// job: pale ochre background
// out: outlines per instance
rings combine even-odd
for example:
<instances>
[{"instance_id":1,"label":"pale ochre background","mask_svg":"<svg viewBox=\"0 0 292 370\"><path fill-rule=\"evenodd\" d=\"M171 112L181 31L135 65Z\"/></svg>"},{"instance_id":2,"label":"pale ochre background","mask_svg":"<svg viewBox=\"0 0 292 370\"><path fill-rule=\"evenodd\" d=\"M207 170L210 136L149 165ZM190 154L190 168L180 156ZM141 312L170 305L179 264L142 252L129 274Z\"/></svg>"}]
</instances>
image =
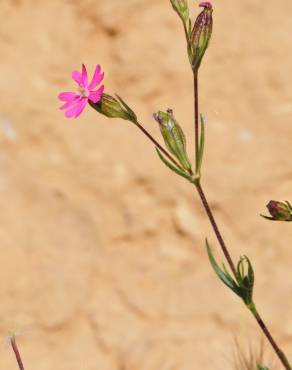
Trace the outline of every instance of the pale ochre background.
<instances>
[{"instance_id":1,"label":"pale ochre background","mask_svg":"<svg viewBox=\"0 0 292 370\"><path fill-rule=\"evenodd\" d=\"M208 262L204 248L204 239L207 235L219 260L222 255L192 187L168 171L158 160L151 144L142 137L135 127L124 121L104 119L88 107L79 120L66 120L58 109L57 93L76 88L69 74L85 62L91 74L97 62L105 71L105 86L108 93L118 92L136 111L147 128L159 138L159 131L151 116L156 110L171 107L187 134L190 157L193 152L192 84L181 25L166 0L1 0L0 5L0 209L0 334L3 343L0 347L0 369L16 369L15 360L4 342L9 330L22 331L18 340L26 368L32 370L175 370L197 370L231 369L233 343L232 332L236 332L246 345L249 337L257 345L260 340L260 331L239 300L217 280ZM206 154L203 172L203 183L223 233L234 257L247 253L253 262L256 274L255 294L259 309L280 344L292 359L292 225L287 223L270 223L259 217L269 199L292 199L292 1L214 0L214 34L200 74L201 110L207 118ZM190 1L192 12L196 15L198 2ZM268 366L272 354L267 344Z\"/></svg>"}]
</instances>

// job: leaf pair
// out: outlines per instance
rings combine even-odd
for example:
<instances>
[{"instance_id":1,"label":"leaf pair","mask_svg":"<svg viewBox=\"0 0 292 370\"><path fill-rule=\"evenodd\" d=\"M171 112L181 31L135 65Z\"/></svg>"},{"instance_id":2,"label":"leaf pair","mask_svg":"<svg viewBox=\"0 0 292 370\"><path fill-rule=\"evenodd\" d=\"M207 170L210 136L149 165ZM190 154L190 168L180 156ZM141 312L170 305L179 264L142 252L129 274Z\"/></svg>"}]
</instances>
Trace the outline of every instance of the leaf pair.
<instances>
[{"instance_id":1,"label":"leaf pair","mask_svg":"<svg viewBox=\"0 0 292 370\"><path fill-rule=\"evenodd\" d=\"M223 263L222 270L217 263L214 257L210 246L206 239L206 246L209 259L212 266L215 272L221 281L227 286L237 295L243 300L246 305L251 307L253 304L252 295L253 297L254 277L254 272L250 260L245 256L240 257L240 259L237 265L236 276L232 277L230 273L227 270Z\"/></svg>"}]
</instances>

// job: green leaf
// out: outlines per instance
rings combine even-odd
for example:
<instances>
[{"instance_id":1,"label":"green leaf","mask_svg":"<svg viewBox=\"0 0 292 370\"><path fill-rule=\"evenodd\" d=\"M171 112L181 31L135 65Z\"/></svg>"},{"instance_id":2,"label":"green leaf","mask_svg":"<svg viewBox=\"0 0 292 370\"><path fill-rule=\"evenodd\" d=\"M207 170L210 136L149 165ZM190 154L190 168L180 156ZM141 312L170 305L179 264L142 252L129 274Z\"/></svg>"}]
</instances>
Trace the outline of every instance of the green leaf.
<instances>
[{"instance_id":1,"label":"green leaf","mask_svg":"<svg viewBox=\"0 0 292 370\"><path fill-rule=\"evenodd\" d=\"M180 176L185 178L191 182L193 182L193 181L192 177L185 172L181 169L177 167L165 158L162 154L158 148L155 148L159 157L164 164L170 169L176 173Z\"/></svg>"},{"instance_id":2,"label":"green leaf","mask_svg":"<svg viewBox=\"0 0 292 370\"><path fill-rule=\"evenodd\" d=\"M229 273L226 273L222 271L215 260L214 256L213 255L207 239L206 240L206 246L209 259L212 266L215 272L221 281L227 286L235 293L239 296L241 297L241 291L237 284L234 280L230 275ZM223 264L223 269L226 270L225 266Z\"/></svg>"},{"instance_id":3,"label":"green leaf","mask_svg":"<svg viewBox=\"0 0 292 370\"><path fill-rule=\"evenodd\" d=\"M191 19L189 19L188 26L188 37L190 37L192 30L192 24Z\"/></svg>"},{"instance_id":4,"label":"green leaf","mask_svg":"<svg viewBox=\"0 0 292 370\"><path fill-rule=\"evenodd\" d=\"M268 216L267 216L260 214L260 216L268 220L274 221L278 221L272 217Z\"/></svg>"},{"instance_id":5,"label":"green leaf","mask_svg":"<svg viewBox=\"0 0 292 370\"><path fill-rule=\"evenodd\" d=\"M225 274L230 280L234 280L231 275L228 271L224 263L222 263L222 268Z\"/></svg>"},{"instance_id":6,"label":"green leaf","mask_svg":"<svg viewBox=\"0 0 292 370\"><path fill-rule=\"evenodd\" d=\"M260 370L270 370L268 368L259 364L257 364L257 369Z\"/></svg>"},{"instance_id":7,"label":"green leaf","mask_svg":"<svg viewBox=\"0 0 292 370\"><path fill-rule=\"evenodd\" d=\"M254 283L254 271L251 263L248 257L246 255L245 258L248 264L248 278L250 282L252 285L253 287Z\"/></svg>"},{"instance_id":8,"label":"green leaf","mask_svg":"<svg viewBox=\"0 0 292 370\"><path fill-rule=\"evenodd\" d=\"M201 170L202 163L203 159L204 150L205 140L205 122L204 118L202 114L200 114L200 140L198 154L197 162L196 166L196 170L197 174L200 174Z\"/></svg>"}]
</instances>

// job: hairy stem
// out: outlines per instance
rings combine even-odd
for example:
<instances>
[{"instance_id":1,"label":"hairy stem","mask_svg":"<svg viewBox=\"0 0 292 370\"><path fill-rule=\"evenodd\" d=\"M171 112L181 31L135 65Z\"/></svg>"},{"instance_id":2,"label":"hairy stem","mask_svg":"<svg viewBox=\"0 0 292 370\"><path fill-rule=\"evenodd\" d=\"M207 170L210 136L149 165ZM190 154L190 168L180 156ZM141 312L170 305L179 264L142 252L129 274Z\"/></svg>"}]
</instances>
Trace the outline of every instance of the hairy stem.
<instances>
[{"instance_id":1,"label":"hairy stem","mask_svg":"<svg viewBox=\"0 0 292 370\"><path fill-rule=\"evenodd\" d=\"M234 263L221 234L206 197L202 187L199 178L195 183L195 185L202 203L208 217L221 248L226 259L233 273L235 278L237 278L237 275ZM255 306L253 303L251 306L247 306L252 313L261 329L268 340L272 346L279 359L283 365L286 370L292 370L292 369L285 355L276 343L261 317L257 311ZM196 158L196 164L198 160L198 158L199 122L199 116L198 81L198 74L194 72L194 100L195 122L195 136Z\"/></svg>"}]
</instances>

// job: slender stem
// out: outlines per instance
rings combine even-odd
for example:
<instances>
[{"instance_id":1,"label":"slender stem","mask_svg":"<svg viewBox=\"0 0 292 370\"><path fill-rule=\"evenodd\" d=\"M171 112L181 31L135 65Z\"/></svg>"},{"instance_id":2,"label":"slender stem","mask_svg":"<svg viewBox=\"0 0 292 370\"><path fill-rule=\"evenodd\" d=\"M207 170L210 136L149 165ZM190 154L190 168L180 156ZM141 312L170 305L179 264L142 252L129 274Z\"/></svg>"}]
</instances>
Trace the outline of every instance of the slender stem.
<instances>
[{"instance_id":1,"label":"slender stem","mask_svg":"<svg viewBox=\"0 0 292 370\"><path fill-rule=\"evenodd\" d=\"M251 308L250 306L250 310L261 328L267 338L274 349L276 353L283 365L287 370L292 370L291 366L288 361L283 351L279 348L268 329L262 319L255 306L253 304Z\"/></svg>"},{"instance_id":2,"label":"slender stem","mask_svg":"<svg viewBox=\"0 0 292 370\"><path fill-rule=\"evenodd\" d=\"M185 172L185 171L177 161L164 149L142 125L137 121L135 124L143 133L143 134L147 136L162 153L179 168L183 171ZM189 173L192 177L193 173L192 170L190 168Z\"/></svg>"},{"instance_id":3,"label":"slender stem","mask_svg":"<svg viewBox=\"0 0 292 370\"><path fill-rule=\"evenodd\" d=\"M219 243L226 259L236 279L237 277L236 269L231 256L227 248L214 217L211 209L209 205L206 197L200 183L200 178L194 183L197 190L205 210L213 229ZM281 362L286 370L292 370L292 369L283 351L279 348L265 324L256 309L255 305L253 304L247 307L251 311L262 331L269 341ZM199 129L199 112L198 108L199 104L198 93L198 74L194 71L194 100L195 122L195 135L196 157L196 165L198 161L198 151Z\"/></svg>"},{"instance_id":4,"label":"slender stem","mask_svg":"<svg viewBox=\"0 0 292 370\"><path fill-rule=\"evenodd\" d=\"M209 205L203 190L201 186L200 181L194 182L201 200L206 212L214 231L222 250L227 261L236 279L237 274L236 273L236 269L231 257L226 246L223 238L220 232ZM197 165L199 153L199 108L198 85L198 71L193 71L194 83L194 100L195 134L195 143L196 163Z\"/></svg>"},{"instance_id":5,"label":"slender stem","mask_svg":"<svg viewBox=\"0 0 292 370\"><path fill-rule=\"evenodd\" d=\"M205 195L200 183L201 182L197 182L195 185L203 205L208 217L213 229L219 243L226 259L233 273L235 278L236 278L237 275L235 266L230 255L226 246L223 238L220 232L212 212Z\"/></svg>"},{"instance_id":6,"label":"slender stem","mask_svg":"<svg viewBox=\"0 0 292 370\"><path fill-rule=\"evenodd\" d=\"M137 118L133 119L135 120L129 119L127 120L129 120L137 126L142 132L155 146L158 149L178 168L185 173L185 169L171 156L167 150L163 148L161 144L159 144L157 140L138 122ZM93 103L89 100L88 101L90 106L97 111L100 112L98 108L97 104ZM187 170L187 171L190 176L193 176L193 172L191 168Z\"/></svg>"},{"instance_id":7,"label":"slender stem","mask_svg":"<svg viewBox=\"0 0 292 370\"><path fill-rule=\"evenodd\" d=\"M18 365L18 366L20 370L24 370L24 368L21 357L19 352L18 347L16 343L15 337L13 334L10 339L10 342L16 358Z\"/></svg>"},{"instance_id":8,"label":"slender stem","mask_svg":"<svg viewBox=\"0 0 292 370\"><path fill-rule=\"evenodd\" d=\"M198 168L199 148L199 118L198 93L198 71L194 71L193 73L194 87L194 107L195 127L195 146L196 172L197 174Z\"/></svg>"}]
</instances>

